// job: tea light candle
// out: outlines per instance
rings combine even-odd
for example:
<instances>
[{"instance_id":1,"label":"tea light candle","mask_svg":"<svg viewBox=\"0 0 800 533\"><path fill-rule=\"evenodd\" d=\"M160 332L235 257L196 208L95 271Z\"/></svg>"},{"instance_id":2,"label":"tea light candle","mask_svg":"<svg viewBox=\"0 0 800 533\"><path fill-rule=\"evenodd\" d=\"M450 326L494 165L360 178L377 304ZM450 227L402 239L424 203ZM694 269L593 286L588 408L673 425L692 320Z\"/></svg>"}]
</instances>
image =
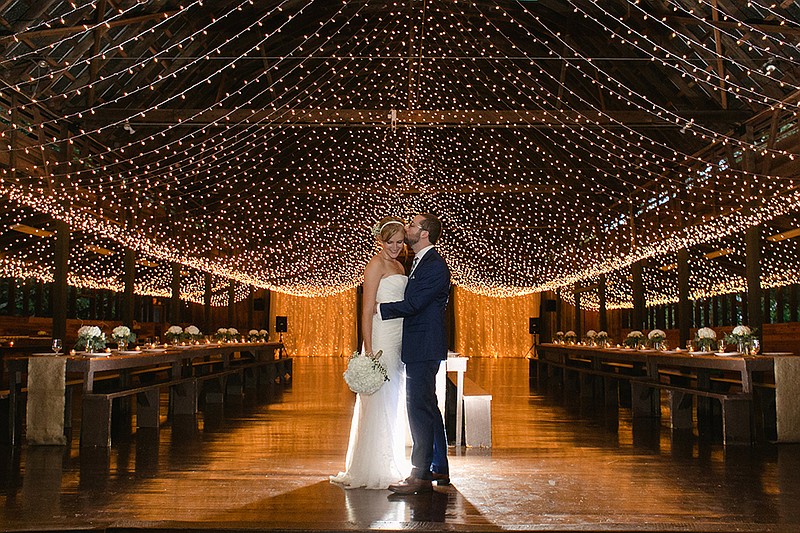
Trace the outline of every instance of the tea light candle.
<instances>
[{"instance_id":1,"label":"tea light candle","mask_svg":"<svg viewBox=\"0 0 800 533\"><path fill-rule=\"evenodd\" d=\"M138 346L137 346L133 349L136 351L140 351L142 349Z\"/></svg>"},{"instance_id":2,"label":"tea light candle","mask_svg":"<svg viewBox=\"0 0 800 533\"><path fill-rule=\"evenodd\" d=\"M111 349L107 347L106 349L105 347L105 353L109 354L111 353Z\"/></svg>"},{"instance_id":3,"label":"tea light candle","mask_svg":"<svg viewBox=\"0 0 800 533\"><path fill-rule=\"evenodd\" d=\"M75 354L76 356L76 352L75 349L71 349L69 353L74 356Z\"/></svg>"}]
</instances>

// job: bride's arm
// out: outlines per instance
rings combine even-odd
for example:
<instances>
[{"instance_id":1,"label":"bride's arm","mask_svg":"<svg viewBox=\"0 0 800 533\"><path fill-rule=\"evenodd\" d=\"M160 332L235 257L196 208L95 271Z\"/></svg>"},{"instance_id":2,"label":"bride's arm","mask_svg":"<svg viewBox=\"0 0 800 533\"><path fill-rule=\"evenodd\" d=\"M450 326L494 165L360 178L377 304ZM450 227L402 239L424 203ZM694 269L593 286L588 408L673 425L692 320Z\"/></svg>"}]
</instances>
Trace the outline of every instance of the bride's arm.
<instances>
[{"instance_id":1,"label":"bride's arm","mask_svg":"<svg viewBox=\"0 0 800 533\"><path fill-rule=\"evenodd\" d=\"M365 269L362 299L362 313L361 318L362 332L365 352L368 354L373 354L372 339L372 333L373 317L375 313L376 301L378 287L382 274L379 263L375 260L371 260L367 265Z\"/></svg>"}]
</instances>

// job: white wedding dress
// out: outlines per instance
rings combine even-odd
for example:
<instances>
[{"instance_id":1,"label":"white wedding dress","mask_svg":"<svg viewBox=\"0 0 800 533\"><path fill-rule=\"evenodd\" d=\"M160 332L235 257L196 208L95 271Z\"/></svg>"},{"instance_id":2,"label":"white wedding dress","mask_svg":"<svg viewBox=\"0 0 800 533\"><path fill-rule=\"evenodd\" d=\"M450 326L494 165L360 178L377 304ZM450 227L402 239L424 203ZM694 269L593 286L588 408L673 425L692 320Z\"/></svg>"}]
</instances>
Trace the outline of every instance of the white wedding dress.
<instances>
[{"instance_id":1,"label":"white wedding dress","mask_svg":"<svg viewBox=\"0 0 800 533\"><path fill-rule=\"evenodd\" d=\"M386 369L389 379L372 395L357 394L351 426L349 442L346 458L346 471L330 477L331 481L352 488L386 489L389 485L407 477L410 471L410 464L405 458L407 423L405 404L405 379L404 366L401 360L402 328L403 318L382 321L376 313L373 321L372 340L373 352L383 351L380 361ZM378 303L398 301L403 299L407 279L406 275L394 274L380 280L376 299Z\"/></svg>"}]
</instances>

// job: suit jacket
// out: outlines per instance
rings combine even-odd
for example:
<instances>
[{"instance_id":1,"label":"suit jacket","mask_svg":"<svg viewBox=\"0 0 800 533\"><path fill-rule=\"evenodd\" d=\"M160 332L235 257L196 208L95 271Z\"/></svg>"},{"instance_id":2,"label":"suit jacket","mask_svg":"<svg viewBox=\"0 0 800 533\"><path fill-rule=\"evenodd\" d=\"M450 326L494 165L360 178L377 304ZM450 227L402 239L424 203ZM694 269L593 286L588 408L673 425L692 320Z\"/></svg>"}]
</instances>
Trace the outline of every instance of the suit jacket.
<instances>
[{"instance_id":1,"label":"suit jacket","mask_svg":"<svg viewBox=\"0 0 800 533\"><path fill-rule=\"evenodd\" d=\"M379 304L382 319L404 317L401 359L406 363L446 359L448 350L448 342L445 324L445 312L448 301L450 288L450 272L444 260L434 247L424 255L409 278L402 301Z\"/></svg>"}]
</instances>

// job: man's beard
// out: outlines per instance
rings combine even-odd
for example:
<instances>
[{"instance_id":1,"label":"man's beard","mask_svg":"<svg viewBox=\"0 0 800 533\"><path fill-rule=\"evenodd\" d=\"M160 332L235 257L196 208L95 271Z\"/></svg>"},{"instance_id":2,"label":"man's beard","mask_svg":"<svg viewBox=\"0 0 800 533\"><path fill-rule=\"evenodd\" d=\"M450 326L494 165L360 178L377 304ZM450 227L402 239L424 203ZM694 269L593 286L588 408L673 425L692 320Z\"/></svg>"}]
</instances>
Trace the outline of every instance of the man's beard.
<instances>
[{"instance_id":1,"label":"man's beard","mask_svg":"<svg viewBox=\"0 0 800 533\"><path fill-rule=\"evenodd\" d=\"M405 238L405 241L407 245L412 246L418 242L419 242L419 236L417 233L416 240L412 240L412 235L411 237L408 233Z\"/></svg>"}]
</instances>

